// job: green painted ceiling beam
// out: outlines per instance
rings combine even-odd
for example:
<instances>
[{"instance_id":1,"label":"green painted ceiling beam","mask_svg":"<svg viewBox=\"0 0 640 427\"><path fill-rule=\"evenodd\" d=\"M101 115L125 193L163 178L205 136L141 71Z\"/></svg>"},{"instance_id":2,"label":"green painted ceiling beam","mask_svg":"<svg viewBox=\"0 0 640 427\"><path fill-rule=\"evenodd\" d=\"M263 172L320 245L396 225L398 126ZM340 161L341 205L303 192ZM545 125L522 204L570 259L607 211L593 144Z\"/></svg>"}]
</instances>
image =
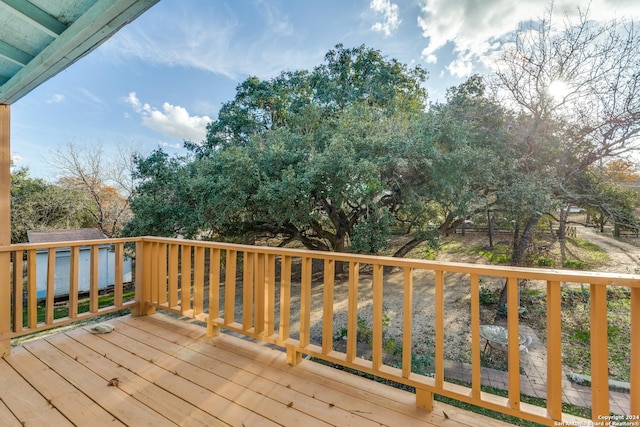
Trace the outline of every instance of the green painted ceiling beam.
<instances>
[{"instance_id":1,"label":"green painted ceiling beam","mask_svg":"<svg viewBox=\"0 0 640 427\"><path fill-rule=\"evenodd\" d=\"M9 10L32 22L38 26L44 31L51 36L56 37L58 36L67 29L66 25L31 3L25 0L0 0L0 6L7 5Z\"/></svg>"},{"instance_id":2,"label":"green painted ceiling beam","mask_svg":"<svg viewBox=\"0 0 640 427\"><path fill-rule=\"evenodd\" d=\"M81 16L41 51L21 69L0 87L0 104L12 104L35 88L96 48L125 25L129 23L160 0L93 0L93 5Z\"/></svg>"}]
</instances>

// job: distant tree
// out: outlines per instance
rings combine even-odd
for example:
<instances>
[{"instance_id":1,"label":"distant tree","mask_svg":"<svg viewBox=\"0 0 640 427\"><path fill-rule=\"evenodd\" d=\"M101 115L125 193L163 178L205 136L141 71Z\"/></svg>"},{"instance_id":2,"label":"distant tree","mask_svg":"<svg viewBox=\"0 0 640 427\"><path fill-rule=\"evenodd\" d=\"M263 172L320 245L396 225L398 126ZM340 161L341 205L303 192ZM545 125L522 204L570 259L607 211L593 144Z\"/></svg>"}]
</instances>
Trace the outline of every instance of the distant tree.
<instances>
[{"instance_id":1,"label":"distant tree","mask_svg":"<svg viewBox=\"0 0 640 427\"><path fill-rule=\"evenodd\" d=\"M30 177L27 168L19 168L11 172L11 243L27 243L27 231L32 230L39 230L67 228L78 228L91 227L95 225L92 219L86 212L79 208L82 195L75 191L69 191L59 186L48 183L42 179Z\"/></svg>"},{"instance_id":2,"label":"distant tree","mask_svg":"<svg viewBox=\"0 0 640 427\"><path fill-rule=\"evenodd\" d=\"M602 233L607 223L613 223L616 233L621 229L638 230L639 225L636 216L636 210L640 205L640 196L637 191L624 185L624 181L619 179L618 173L612 173L608 168L602 169L594 167L584 174L578 182L574 182L575 193L581 194L579 206L585 208L590 217L599 227ZM622 164L616 162L613 166ZM625 172L622 176L629 176Z\"/></svg>"},{"instance_id":3,"label":"distant tree","mask_svg":"<svg viewBox=\"0 0 640 427\"><path fill-rule=\"evenodd\" d=\"M134 184L132 176L133 168L133 153L122 148L118 149L115 157L104 159L102 146L98 144L90 146L79 147L71 141L62 147L52 152L51 163L59 172L61 177L58 181L59 186L76 191L83 195L81 199L82 205L86 212L93 217L97 226L107 237L113 237L117 235L125 222L130 219L130 210L129 206Z\"/></svg>"},{"instance_id":4,"label":"distant tree","mask_svg":"<svg viewBox=\"0 0 640 427\"><path fill-rule=\"evenodd\" d=\"M568 190L570 181L593 165L622 155L637 148L640 135L640 74L637 67L640 62L640 36L632 23L613 21L600 25L589 19L588 11L582 12L576 24L565 20L563 29L559 31L553 23L553 14L551 9L542 22L534 23L518 32L511 48L506 50L497 65L496 82L505 103L523 116L528 122L522 135L522 159L517 167L530 182L544 176L554 180L547 191L548 197L540 199L529 213L520 219L522 231L515 242L512 260L517 264L522 260L534 229L545 210L559 205L566 206L571 204L572 195Z\"/></svg>"},{"instance_id":5,"label":"distant tree","mask_svg":"<svg viewBox=\"0 0 640 427\"><path fill-rule=\"evenodd\" d=\"M632 161L623 159L613 159L605 164L603 168L603 173L607 175L612 180L619 183L630 183L637 182L639 178L638 173L639 172L637 167Z\"/></svg>"},{"instance_id":6,"label":"distant tree","mask_svg":"<svg viewBox=\"0 0 640 427\"><path fill-rule=\"evenodd\" d=\"M200 210L202 208L204 193L194 187L193 179L198 177L191 173L191 165L186 158L171 157L159 148L147 157L136 155L134 177L137 183L131 202L132 218L125 224L122 234L129 236L149 235L170 237L181 236L188 238L206 237L206 233L211 233L212 229L202 226Z\"/></svg>"}]
</instances>

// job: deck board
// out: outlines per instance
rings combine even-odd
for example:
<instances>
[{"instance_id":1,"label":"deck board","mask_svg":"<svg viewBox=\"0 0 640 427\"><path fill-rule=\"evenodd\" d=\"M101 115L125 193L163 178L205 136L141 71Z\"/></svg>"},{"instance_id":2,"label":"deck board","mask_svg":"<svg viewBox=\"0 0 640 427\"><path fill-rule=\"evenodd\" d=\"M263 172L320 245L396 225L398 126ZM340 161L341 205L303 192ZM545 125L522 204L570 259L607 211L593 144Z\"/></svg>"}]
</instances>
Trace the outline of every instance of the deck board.
<instances>
[{"instance_id":1,"label":"deck board","mask_svg":"<svg viewBox=\"0 0 640 427\"><path fill-rule=\"evenodd\" d=\"M67 415L70 422L77 425L88 419L93 419L98 424L106 426L120 427L124 425L83 393L76 388L23 347L17 347L12 350L15 356L7 359L8 363L19 360L19 365L15 366L22 377L38 390L40 394L56 408L61 408L61 412Z\"/></svg>"},{"instance_id":2,"label":"deck board","mask_svg":"<svg viewBox=\"0 0 640 427\"><path fill-rule=\"evenodd\" d=\"M72 329L25 343L13 349L12 354L0 360L0 425L77 426L215 426L219 425L252 426L293 425L316 426L444 426L509 425L437 402L430 413L416 408L413 394L306 360L296 367L288 366L284 352L256 342L224 334L212 339L206 336L206 327L159 313L151 316L135 318L128 316L110 320L116 329L109 334L93 335L83 328ZM117 386L108 385L116 377Z\"/></svg>"}]
</instances>

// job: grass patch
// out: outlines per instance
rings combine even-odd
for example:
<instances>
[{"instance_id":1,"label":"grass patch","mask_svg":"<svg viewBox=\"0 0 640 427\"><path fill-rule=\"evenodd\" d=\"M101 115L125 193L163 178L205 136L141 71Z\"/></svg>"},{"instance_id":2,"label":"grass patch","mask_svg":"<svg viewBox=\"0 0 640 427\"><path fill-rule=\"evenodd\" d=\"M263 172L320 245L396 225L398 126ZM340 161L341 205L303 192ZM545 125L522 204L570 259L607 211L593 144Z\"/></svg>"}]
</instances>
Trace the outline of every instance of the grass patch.
<instances>
[{"instance_id":1,"label":"grass patch","mask_svg":"<svg viewBox=\"0 0 640 427\"><path fill-rule=\"evenodd\" d=\"M567 237L566 241L574 246L588 251L595 252L606 253L606 251L602 248L596 244L591 242L576 238L571 238Z\"/></svg>"},{"instance_id":2,"label":"grass patch","mask_svg":"<svg viewBox=\"0 0 640 427\"><path fill-rule=\"evenodd\" d=\"M113 294L98 296L98 307L101 308L113 306L115 297ZM69 305L68 304L60 305L54 308L54 319L58 319L68 317L69 313ZM90 299L83 299L78 301L78 315L90 311ZM46 309L43 301L42 303L37 306L37 323L44 323L46 318ZM123 301L127 301L132 300L135 296L135 290L123 292ZM23 313L23 326L27 326L28 322L28 313L26 308Z\"/></svg>"},{"instance_id":3,"label":"grass patch","mask_svg":"<svg viewBox=\"0 0 640 427\"><path fill-rule=\"evenodd\" d=\"M510 246L506 245L498 244L491 250L484 248L478 248L478 254L483 256L487 258L491 264L503 264L511 262L511 254L512 250Z\"/></svg>"}]
</instances>

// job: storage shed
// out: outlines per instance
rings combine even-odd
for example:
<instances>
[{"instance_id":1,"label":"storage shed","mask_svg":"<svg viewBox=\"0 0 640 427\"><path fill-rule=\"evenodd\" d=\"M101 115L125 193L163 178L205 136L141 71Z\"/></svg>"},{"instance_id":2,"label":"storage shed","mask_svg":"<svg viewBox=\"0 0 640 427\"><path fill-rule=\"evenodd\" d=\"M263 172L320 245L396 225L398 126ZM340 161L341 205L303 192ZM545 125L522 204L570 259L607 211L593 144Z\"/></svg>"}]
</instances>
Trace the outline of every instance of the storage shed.
<instances>
[{"instance_id":1,"label":"storage shed","mask_svg":"<svg viewBox=\"0 0 640 427\"><path fill-rule=\"evenodd\" d=\"M46 243L85 240L95 240L106 239L105 235L97 228L86 228L84 229L56 230L34 230L28 231L29 243ZM61 247L56 250L56 254L54 296L61 296L69 293L70 274L70 248ZM115 254L111 244L100 245L98 252L98 289L103 290L114 284L114 278ZM48 261L48 250L37 250L36 255L36 280L37 298L44 298L46 292ZM90 246L80 247L79 256L79 265L78 288L79 292L88 292L90 288ZM125 256L123 270L123 283L132 282L132 264L130 258Z\"/></svg>"}]
</instances>

